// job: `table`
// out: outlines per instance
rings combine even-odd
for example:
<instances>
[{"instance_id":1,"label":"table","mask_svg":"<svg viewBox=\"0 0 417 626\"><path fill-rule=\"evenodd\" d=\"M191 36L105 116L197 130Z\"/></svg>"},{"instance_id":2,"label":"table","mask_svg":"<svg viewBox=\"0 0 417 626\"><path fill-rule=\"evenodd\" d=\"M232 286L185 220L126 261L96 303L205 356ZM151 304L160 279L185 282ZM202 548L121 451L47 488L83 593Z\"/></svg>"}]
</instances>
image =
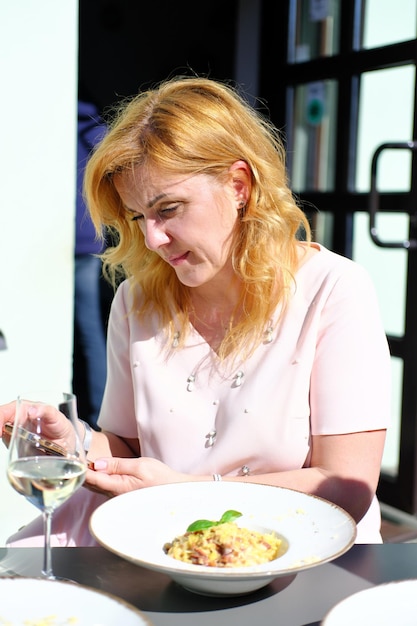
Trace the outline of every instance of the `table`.
<instances>
[{"instance_id":1,"label":"table","mask_svg":"<svg viewBox=\"0 0 417 626\"><path fill-rule=\"evenodd\" d=\"M291 577L277 579L267 587L249 595L235 598L214 598L197 595L183 589L174 583L165 575L138 567L100 547L90 548L53 548L53 562L56 575L70 578L84 585L119 596L137 607L144 612L155 626L278 626L318 626L329 609L339 601L355 592L386 582L417 577L417 544L404 544L355 545L345 554L332 562L317 566ZM38 548L0 548L0 576L15 575L38 576L42 562L42 550Z\"/></svg>"}]
</instances>

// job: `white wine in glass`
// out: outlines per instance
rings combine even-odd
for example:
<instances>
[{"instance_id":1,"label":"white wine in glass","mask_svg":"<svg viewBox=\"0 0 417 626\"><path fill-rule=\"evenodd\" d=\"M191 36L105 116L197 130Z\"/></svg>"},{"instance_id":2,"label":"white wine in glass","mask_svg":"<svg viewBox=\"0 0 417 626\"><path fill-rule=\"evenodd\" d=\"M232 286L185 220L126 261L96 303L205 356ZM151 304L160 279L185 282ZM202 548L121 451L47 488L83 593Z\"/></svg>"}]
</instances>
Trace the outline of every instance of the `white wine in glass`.
<instances>
[{"instance_id":1,"label":"white wine in glass","mask_svg":"<svg viewBox=\"0 0 417 626\"><path fill-rule=\"evenodd\" d=\"M43 512L45 543L42 576L49 579L55 579L52 566L50 538L53 512L73 494L84 482L87 467L85 455L79 433L80 424L77 418L76 398L74 394L61 392L35 392L18 396L9 449L9 455L7 472L9 481L13 488Z\"/></svg>"}]
</instances>

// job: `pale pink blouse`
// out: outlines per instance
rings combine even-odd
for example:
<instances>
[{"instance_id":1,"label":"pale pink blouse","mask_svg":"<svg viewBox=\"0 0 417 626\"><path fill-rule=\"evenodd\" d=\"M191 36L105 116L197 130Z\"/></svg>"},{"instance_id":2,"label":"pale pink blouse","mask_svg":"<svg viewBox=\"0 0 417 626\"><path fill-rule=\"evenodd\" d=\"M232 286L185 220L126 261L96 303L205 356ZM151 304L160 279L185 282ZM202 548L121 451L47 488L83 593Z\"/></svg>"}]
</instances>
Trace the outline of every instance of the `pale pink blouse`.
<instances>
[{"instance_id":1,"label":"pale pink blouse","mask_svg":"<svg viewBox=\"0 0 417 626\"><path fill-rule=\"evenodd\" d=\"M338 434L383 429L388 426L390 410L390 357L373 286L367 273L361 266L320 246L320 252L310 257L297 273L293 296L283 319L277 325L274 319L265 331L265 340L245 363L220 365L216 356L202 337L192 328L183 348L167 345L166 334L159 328L156 315L143 323L131 312L132 302L128 280L121 284L112 304L108 336L108 379L99 420L100 427L123 437L139 438L142 456L156 457L177 471L201 475L218 473L224 476L243 475L248 469L251 474L276 472L309 466L310 435ZM358 542L379 542L380 507L376 501L358 526Z\"/></svg>"},{"instance_id":2,"label":"pale pink blouse","mask_svg":"<svg viewBox=\"0 0 417 626\"><path fill-rule=\"evenodd\" d=\"M158 327L157 319L153 318L145 325L129 312L132 307L128 281L122 284L114 298L108 337L108 380L99 422L101 427L124 437L139 437L142 455L158 458L178 471L196 474L242 475L245 465L252 474L300 468L309 464L309 441L311 435L339 434L386 428L389 422L390 404L390 358L374 289L368 274L357 264L320 246L320 253L314 255L298 270L293 297L284 318L277 326L271 321L272 330L266 329L264 342L249 360L233 367L219 367L216 356L201 336L193 328L184 349L172 347L167 358L166 336Z\"/></svg>"}]
</instances>

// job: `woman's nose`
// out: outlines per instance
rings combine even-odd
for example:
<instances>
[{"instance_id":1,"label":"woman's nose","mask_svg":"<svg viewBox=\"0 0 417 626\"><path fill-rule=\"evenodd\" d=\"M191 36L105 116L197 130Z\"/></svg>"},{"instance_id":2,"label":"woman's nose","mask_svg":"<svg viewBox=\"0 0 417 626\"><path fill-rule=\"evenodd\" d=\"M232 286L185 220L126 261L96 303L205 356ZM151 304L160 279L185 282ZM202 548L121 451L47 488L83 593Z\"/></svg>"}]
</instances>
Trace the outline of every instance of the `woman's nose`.
<instances>
[{"instance_id":1,"label":"woman's nose","mask_svg":"<svg viewBox=\"0 0 417 626\"><path fill-rule=\"evenodd\" d=\"M166 232L166 228L164 224L160 222L159 223L153 220L148 220L145 224L145 230L144 234L145 238L145 243L148 249L156 251L162 246L169 242L170 238Z\"/></svg>"}]
</instances>

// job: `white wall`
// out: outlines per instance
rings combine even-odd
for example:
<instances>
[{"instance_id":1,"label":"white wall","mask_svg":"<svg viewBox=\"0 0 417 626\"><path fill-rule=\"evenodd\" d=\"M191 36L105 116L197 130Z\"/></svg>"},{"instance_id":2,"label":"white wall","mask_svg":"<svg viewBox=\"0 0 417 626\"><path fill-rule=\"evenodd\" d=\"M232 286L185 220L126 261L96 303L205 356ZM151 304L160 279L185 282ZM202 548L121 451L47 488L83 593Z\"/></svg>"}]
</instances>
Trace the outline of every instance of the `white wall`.
<instances>
[{"instance_id":1,"label":"white wall","mask_svg":"<svg viewBox=\"0 0 417 626\"><path fill-rule=\"evenodd\" d=\"M20 389L49 386L70 390L72 374L73 258L75 195L76 120L78 36L78 0L7 0L0 3L0 252L0 328L7 340L7 350L0 352L0 404L14 398ZM9 530L15 530L18 515L34 517L36 510L12 490L5 477L5 450L0 444L0 544Z\"/></svg>"},{"instance_id":2,"label":"white wall","mask_svg":"<svg viewBox=\"0 0 417 626\"><path fill-rule=\"evenodd\" d=\"M1 127L0 154L0 328L6 336L8 350L0 352L0 402L13 398L19 389L46 385L71 389L73 245L75 183L77 52L77 0L11 0L0 3L0 70L1 84L0 113Z\"/></svg>"}]
</instances>

